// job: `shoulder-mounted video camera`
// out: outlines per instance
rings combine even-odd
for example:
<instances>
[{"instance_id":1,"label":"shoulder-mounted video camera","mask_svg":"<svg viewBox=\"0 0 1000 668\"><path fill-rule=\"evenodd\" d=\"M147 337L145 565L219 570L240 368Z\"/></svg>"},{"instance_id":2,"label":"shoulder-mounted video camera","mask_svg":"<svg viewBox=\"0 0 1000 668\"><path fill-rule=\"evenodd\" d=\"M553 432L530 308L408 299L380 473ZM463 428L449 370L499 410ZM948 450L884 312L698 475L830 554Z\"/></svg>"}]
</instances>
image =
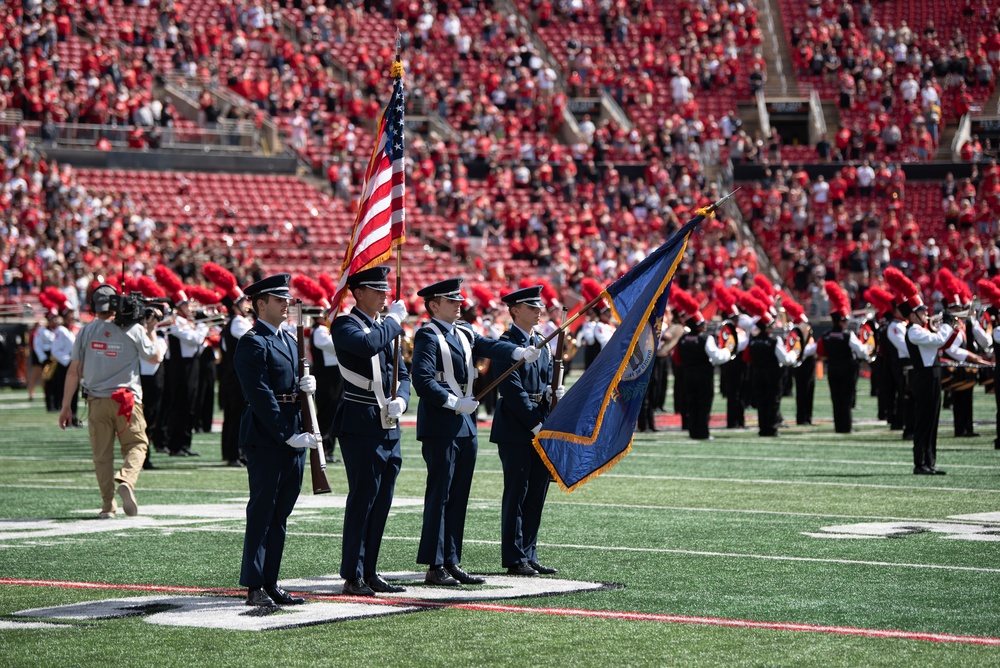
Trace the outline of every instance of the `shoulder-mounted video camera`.
<instances>
[{"instance_id":1,"label":"shoulder-mounted video camera","mask_svg":"<svg viewBox=\"0 0 1000 668\"><path fill-rule=\"evenodd\" d=\"M169 301L165 298L147 298L141 293L133 292L127 295L120 295L116 293L111 300L110 309L115 312L114 323L121 327L128 327L136 323L145 323L151 316L156 316L158 321L162 321L169 310Z\"/></svg>"}]
</instances>

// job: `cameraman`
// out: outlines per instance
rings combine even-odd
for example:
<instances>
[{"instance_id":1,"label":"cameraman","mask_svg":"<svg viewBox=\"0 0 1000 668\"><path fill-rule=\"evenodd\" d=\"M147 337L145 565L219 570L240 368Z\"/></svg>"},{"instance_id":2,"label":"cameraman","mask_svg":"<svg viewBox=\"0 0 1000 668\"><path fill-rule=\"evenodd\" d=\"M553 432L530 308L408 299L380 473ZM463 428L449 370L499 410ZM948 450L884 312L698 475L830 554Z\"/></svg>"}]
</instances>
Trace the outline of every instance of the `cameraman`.
<instances>
[{"instance_id":1,"label":"cameraman","mask_svg":"<svg viewBox=\"0 0 1000 668\"><path fill-rule=\"evenodd\" d=\"M60 427L64 429L73 422L70 398L82 382L89 412L88 424L94 465L103 502L99 517L103 519L114 518L116 513L115 482L126 515L135 516L138 512L134 488L148 448L140 379L139 360L158 361L162 356L156 345L155 318L147 318L144 326L138 322L118 324L113 320L121 298L113 286L104 283L96 288L91 298L95 319L81 330L75 341L63 392L63 404L59 416ZM125 464L116 474L114 470L114 440L117 433Z\"/></svg>"}]
</instances>

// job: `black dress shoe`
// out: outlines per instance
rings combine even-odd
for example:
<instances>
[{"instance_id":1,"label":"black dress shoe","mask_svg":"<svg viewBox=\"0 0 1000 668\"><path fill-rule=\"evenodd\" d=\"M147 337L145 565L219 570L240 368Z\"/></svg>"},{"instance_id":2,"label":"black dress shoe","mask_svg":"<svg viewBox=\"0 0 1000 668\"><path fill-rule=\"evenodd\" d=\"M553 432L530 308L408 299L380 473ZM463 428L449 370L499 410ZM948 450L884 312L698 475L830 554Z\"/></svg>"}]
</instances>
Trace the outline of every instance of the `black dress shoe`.
<instances>
[{"instance_id":1,"label":"black dress shoe","mask_svg":"<svg viewBox=\"0 0 1000 668\"><path fill-rule=\"evenodd\" d=\"M425 576L425 583L438 586L458 586L460 582L449 574L443 566L432 566L427 572Z\"/></svg>"},{"instance_id":2,"label":"black dress shoe","mask_svg":"<svg viewBox=\"0 0 1000 668\"><path fill-rule=\"evenodd\" d=\"M230 467L243 467L244 465L241 461L237 459L238 460L231 460L227 461L227 466Z\"/></svg>"},{"instance_id":3,"label":"black dress shoe","mask_svg":"<svg viewBox=\"0 0 1000 668\"><path fill-rule=\"evenodd\" d=\"M305 599L302 597L291 596L288 592L277 586L270 587L265 587L265 591L275 603L282 605L297 605L305 603Z\"/></svg>"},{"instance_id":4,"label":"black dress shoe","mask_svg":"<svg viewBox=\"0 0 1000 668\"><path fill-rule=\"evenodd\" d=\"M260 607L277 607L274 601L263 588L257 588L255 589L249 589L247 594L246 605Z\"/></svg>"},{"instance_id":5,"label":"black dress shoe","mask_svg":"<svg viewBox=\"0 0 1000 668\"><path fill-rule=\"evenodd\" d=\"M930 469L931 474L936 475L946 475L946 472L943 471L932 467Z\"/></svg>"},{"instance_id":6,"label":"black dress shoe","mask_svg":"<svg viewBox=\"0 0 1000 668\"><path fill-rule=\"evenodd\" d=\"M974 438L980 437L980 434L975 432L967 432L961 436L965 437Z\"/></svg>"},{"instance_id":7,"label":"black dress shoe","mask_svg":"<svg viewBox=\"0 0 1000 668\"><path fill-rule=\"evenodd\" d=\"M915 467L913 471L914 475L934 475L934 470L928 467Z\"/></svg>"},{"instance_id":8,"label":"black dress shoe","mask_svg":"<svg viewBox=\"0 0 1000 668\"><path fill-rule=\"evenodd\" d=\"M186 457L191 456L189 452L185 450L180 450L174 451L169 451L169 456L174 457Z\"/></svg>"},{"instance_id":9,"label":"black dress shoe","mask_svg":"<svg viewBox=\"0 0 1000 668\"><path fill-rule=\"evenodd\" d=\"M913 432L909 431L904 431L902 435L902 440L907 441L912 441L914 437L914 436Z\"/></svg>"},{"instance_id":10,"label":"black dress shoe","mask_svg":"<svg viewBox=\"0 0 1000 668\"><path fill-rule=\"evenodd\" d=\"M160 468L151 461L146 461L144 462L143 467L144 470L154 470Z\"/></svg>"},{"instance_id":11,"label":"black dress shoe","mask_svg":"<svg viewBox=\"0 0 1000 668\"><path fill-rule=\"evenodd\" d=\"M481 585L486 583L485 578L471 575L462 569L458 564L445 566L446 570L450 573L452 577L462 584L467 585Z\"/></svg>"},{"instance_id":12,"label":"black dress shoe","mask_svg":"<svg viewBox=\"0 0 1000 668\"><path fill-rule=\"evenodd\" d=\"M399 593L407 591L405 587L398 585L394 585L385 580L382 576L376 574L375 576L371 577L366 580L367 585L376 593Z\"/></svg>"},{"instance_id":13,"label":"black dress shoe","mask_svg":"<svg viewBox=\"0 0 1000 668\"><path fill-rule=\"evenodd\" d=\"M192 457L196 457L200 456L200 453L191 451L190 449L186 449L182 451L185 453L184 456Z\"/></svg>"},{"instance_id":14,"label":"black dress shoe","mask_svg":"<svg viewBox=\"0 0 1000 668\"><path fill-rule=\"evenodd\" d=\"M374 596L375 594L374 590L365 583L363 579L359 578L345 580L343 587L343 593L348 595L361 596Z\"/></svg>"},{"instance_id":15,"label":"black dress shoe","mask_svg":"<svg viewBox=\"0 0 1000 668\"><path fill-rule=\"evenodd\" d=\"M534 576L539 573L527 563L523 562L507 568L507 572L509 575L530 576Z\"/></svg>"},{"instance_id":16,"label":"black dress shoe","mask_svg":"<svg viewBox=\"0 0 1000 668\"><path fill-rule=\"evenodd\" d=\"M528 561L528 565L538 573L546 575L551 574L555 574L559 571L555 568L542 565L540 563L533 561Z\"/></svg>"}]
</instances>

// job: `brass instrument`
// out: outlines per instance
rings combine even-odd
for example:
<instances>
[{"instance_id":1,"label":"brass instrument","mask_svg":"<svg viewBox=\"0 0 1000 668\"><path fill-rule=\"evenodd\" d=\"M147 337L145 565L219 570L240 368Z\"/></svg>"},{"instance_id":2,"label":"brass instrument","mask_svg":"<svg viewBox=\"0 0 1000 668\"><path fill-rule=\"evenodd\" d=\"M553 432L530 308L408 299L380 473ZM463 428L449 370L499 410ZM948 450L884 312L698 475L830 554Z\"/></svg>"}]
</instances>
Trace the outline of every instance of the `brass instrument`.
<instances>
[{"instance_id":1,"label":"brass instrument","mask_svg":"<svg viewBox=\"0 0 1000 668\"><path fill-rule=\"evenodd\" d=\"M570 362L576 354L578 349L578 344L575 338L567 332L564 341L564 346L562 358L563 362L566 363Z\"/></svg>"}]
</instances>

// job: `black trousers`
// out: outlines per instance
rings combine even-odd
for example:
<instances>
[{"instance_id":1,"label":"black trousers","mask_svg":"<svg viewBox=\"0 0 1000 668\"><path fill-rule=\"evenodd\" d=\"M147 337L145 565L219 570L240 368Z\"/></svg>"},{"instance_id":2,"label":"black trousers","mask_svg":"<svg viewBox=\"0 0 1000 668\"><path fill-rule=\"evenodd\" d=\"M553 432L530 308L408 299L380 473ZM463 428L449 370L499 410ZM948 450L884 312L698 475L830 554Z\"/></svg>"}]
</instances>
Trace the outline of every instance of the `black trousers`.
<instances>
[{"instance_id":1,"label":"black trousers","mask_svg":"<svg viewBox=\"0 0 1000 668\"><path fill-rule=\"evenodd\" d=\"M193 357L168 360L166 383L166 401L164 423L168 441L168 449L173 452L189 450L192 442L192 414L198 386L198 359Z\"/></svg>"},{"instance_id":2,"label":"black trousers","mask_svg":"<svg viewBox=\"0 0 1000 668\"><path fill-rule=\"evenodd\" d=\"M886 360L881 360L882 371L879 386L878 402L880 418L885 419L892 429L896 429L900 428L896 414L896 404L897 386L898 380L897 375Z\"/></svg>"},{"instance_id":3,"label":"black trousers","mask_svg":"<svg viewBox=\"0 0 1000 668\"><path fill-rule=\"evenodd\" d=\"M347 476L349 490L345 508L340 575L346 580L372 577L377 574L377 562L385 527L392 501L396 479L401 466L400 439L340 434L341 450Z\"/></svg>"},{"instance_id":4,"label":"black trousers","mask_svg":"<svg viewBox=\"0 0 1000 668\"><path fill-rule=\"evenodd\" d=\"M911 374L914 404L913 443L914 467L934 468L936 463L936 448L939 418L941 407L941 384L940 367L920 367L914 366Z\"/></svg>"},{"instance_id":5,"label":"black trousers","mask_svg":"<svg viewBox=\"0 0 1000 668\"><path fill-rule=\"evenodd\" d=\"M206 347L198 356L198 381L195 401L193 407L192 425L194 429L203 433L211 433L215 400L216 360L213 348Z\"/></svg>"},{"instance_id":6,"label":"black trousers","mask_svg":"<svg viewBox=\"0 0 1000 668\"><path fill-rule=\"evenodd\" d=\"M551 479L550 472L530 442L516 443L498 443L498 449L502 464L504 483L501 512L501 552L502 566L506 568L530 561L537 561L537 540L543 507Z\"/></svg>"},{"instance_id":7,"label":"black trousers","mask_svg":"<svg viewBox=\"0 0 1000 668\"><path fill-rule=\"evenodd\" d=\"M165 374L164 365L160 364L156 372L150 375L141 375L140 378L143 396L143 408L147 426L146 431L151 448L147 449L147 462L149 458L149 451L156 448L165 448L162 425L163 415L162 409L164 389L164 378Z\"/></svg>"},{"instance_id":8,"label":"black trousers","mask_svg":"<svg viewBox=\"0 0 1000 668\"><path fill-rule=\"evenodd\" d=\"M681 423L682 429L688 430L688 391L686 377L687 371L683 365L679 364L673 366L675 379L674 388L674 413L681 416Z\"/></svg>"},{"instance_id":9,"label":"black trousers","mask_svg":"<svg viewBox=\"0 0 1000 668\"><path fill-rule=\"evenodd\" d=\"M833 408L834 425L836 433L850 433L852 429L852 410L856 387L856 365L849 362L828 361L828 370L827 375L829 383Z\"/></svg>"},{"instance_id":10,"label":"black trousers","mask_svg":"<svg viewBox=\"0 0 1000 668\"><path fill-rule=\"evenodd\" d=\"M905 434L914 432L915 402L912 392L913 379L912 372L913 366L900 364L896 368L897 389L894 414L896 422L890 426L894 428L902 429Z\"/></svg>"},{"instance_id":11,"label":"black trousers","mask_svg":"<svg viewBox=\"0 0 1000 668\"><path fill-rule=\"evenodd\" d=\"M714 396L714 368L710 365L689 366L685 371L685 378L687 389L687 409L688 413L687 424L689 435L692 439L703 440L709 438L709 423L712 404Z\"/></svg>"},{"instance_id":12,"label":"black trousers","mask_svg":"<svg viewBox=\"0 0 1000 668\"><path fill-rule=\"evenodd\" d=\"M427 466L427 476L422 529L416 560L418 564L437 565L453 565L461 563L462 548L467 507L478 449L478 441L476 436L442 440L425 440L422 444L422 454Z\"/></svg>"},{"instance_id":13,"label":"black trousers","mask_svg":"<svg viewBox=\"0 0 1000 668\"><path fill-rule=\"evenodd\" d=\"M62 396L66 377L68 370L68 366L57 363L55 371L50 381L53 385L53 391L57 392L58 399L56 403L56 408L61 410L62 404L66 399ZM78 415L78 403L79 389L77 389L69 399L73 418L76 419Z\"/></svg>"},{"instance_id":14,"label":"black trousers","mask_svg":"<svg viewBox=\"0 0 1000 668\"><path fill-rule=\"evenodd\" d=\"M316 379L317 389L315 395L316 408L320 431L323 437L324 450L328 453L332 453L337 439L332 434L333 422L337 407L343 394L343 378L339 366L328 367L316 365L311 368Z\"/></svg>"},{"instance_id":15,"label":"black trousers","mask_svg":"<svg viewBox=\"0 0 1000 668\"><path fill-rule=\"evenodd\" d=\"M954 421L954 435L957 437L968 435L973 433L973 392L975 387L964 390L953 390L952 395L952 409Z\"/></svg>"},{"instance_id":16,"label":"black trousers","mask_svg":"<svg viewBox=\"0 0 1000 668\"><path fill-rule=\"evenodd\" d=\"M221 441L222 459L232 463L239 460L241 455L239 443L240 420L246 404L238 378L233 369L224 375L220 382L219 395L223 418Z\"/></svg>"},{"instance_id":17,"label":"black trousers","mask_svg":"<svg viewBox=\"0 0 1000 668\"><path fill-rule=\"evenodd\" d=\"M816 356L811 355L804 358L800 366L794 369L796 408L796 423L800 425L812 423L815 389Z\"/></svg>"},{"instance_id":18,"label":"black trousers","mask_svg":"<svg viewBox=\"0 0 1000 668\"><path fill-rule=\"evenodd\" d=\"M765 369L756 369L753 375L754 381L753 386L758 415L759 429L759 436L776 436L779 419L779 413L781 394L781 385L783 374L781 368L767 368Z\"/></svg>"},{"instance_id":19,"label":"black trousers","mask_svg":"<svg viewBox=\"0 0 1000 668\"><path fill-rule=\"evenodd\" d=\"M720 367L720 390L726 398L727 414L727 428L740 428L745 427L746 391L747 364L738 356Z\"/></svg>"}]
</instances>

